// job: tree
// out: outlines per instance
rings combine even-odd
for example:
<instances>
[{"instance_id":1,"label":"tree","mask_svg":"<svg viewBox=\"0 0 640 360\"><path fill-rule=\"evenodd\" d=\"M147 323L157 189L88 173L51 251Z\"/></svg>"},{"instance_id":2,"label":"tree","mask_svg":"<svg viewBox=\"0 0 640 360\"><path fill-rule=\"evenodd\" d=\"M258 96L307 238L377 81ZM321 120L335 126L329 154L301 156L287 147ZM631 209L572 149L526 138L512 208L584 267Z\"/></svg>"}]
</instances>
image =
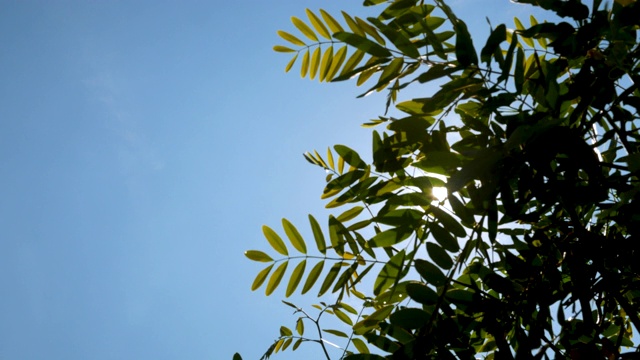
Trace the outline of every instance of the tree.
<instances>
[{"instance_id":1,"label":"tree","mask_svg":"<svg viewBox=\"0 0 640 360\"><path fill-rule=\"evenodd\" d=\"M380 15L365 20L343 13L343 24L322 9L318 14L307 9L308 23L293 16L292 22L302 35L278 32L290 45L273 49L294 55L286 67L287 72L299 61L301 76L322 81L340 81L356 78L356 85L369 84L366 93L386 90L389 113L365 124L372 131L372 163L366 163L355 150L336 144L324 157L317 152L304 154L308 161L330 172L321 198L328 199L327 208L343 209L322 226L312 215L308 216L314 240L306 240L289 220L283 219L284 234L298 254L293 255L278 233L265 225L263 233L278 257L254 249L246 252L248 259L268 263L252 284L253 291L264 285L269 296L287 275L286 297L302 286L303 295L319 282L318 299L330 292L337 294L337 301L315 305L316 314L285 301L299 314L294 331L286 326L262 358L305 342L317 342L328 359L324 340L336 336L346 359L485 359L639 358L640 347L634 347L633 334L640 329L640 139L640 47L637 34L640 23L640 0L617 0L612 3L596 0L587 6L579 0L517 0L556 15L559 20L539 23L532 15L529 28L515 18L515 31L502 24L493 28L478 54L466 25L442 0L427 3L417 0L365 0L364 6L381 6ZM333 316L349 326L350 332L329 329L307 337L304 326L318 327L322 316ZM427 83L440 85L440 90L421 98L397 102L399 92L410 86L418 88ZM447 196L434 197L436 188L446 188ZM307 253L307 245L315 243L314 256ZM359 298L360 309L351 305Z\"/></svg>"}]
</instances>

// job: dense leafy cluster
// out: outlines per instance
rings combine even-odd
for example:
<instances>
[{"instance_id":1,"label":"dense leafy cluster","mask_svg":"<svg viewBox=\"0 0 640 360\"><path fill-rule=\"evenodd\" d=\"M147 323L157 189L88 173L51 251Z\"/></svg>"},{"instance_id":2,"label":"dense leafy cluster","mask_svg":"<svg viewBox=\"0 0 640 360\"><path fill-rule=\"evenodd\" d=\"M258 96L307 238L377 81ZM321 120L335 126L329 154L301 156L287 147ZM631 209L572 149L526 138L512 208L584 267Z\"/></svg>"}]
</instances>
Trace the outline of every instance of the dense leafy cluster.
<instances>
[{"instance_id":1,"label":"dense leafy cluster","mask_svg":"<svg viewBox=\"0 0 640 360\"><path fill-rule=\"evenodd\" d=\"M301 37L280 30L279 34L290 45L274 47L276 51L295 54L286 67L287 72L298 62L302 76L323 81L338 81L356 78L357 85L370 84L366 92L387 90L387 107L401 116L382 116L364 125L386 129L372 132L373 163L367 163L352 149L338 144L323 157L317 152L304 154L307 160L329 171L323 195L328 208L344 208L323 228L313 216L308 217L318 253L309 256L306 242L293 224L283 219L284 233L298 254L292 255L282 238L267 225L263 229L266 238L281 259L253 249L245 254L251 259L270 264L257 275L252 290L265 285L268 296L282 283L290 262L296 263L287 283L286 297L294 293L302 282L303 295L319 283L318 298L331 291L338 299L317 305L317 318L289 302L299 315L294 332L285 326L264 357L308 341L325 347L330 336L337 337L347 359L467 359L630 358L637 354L632 335L640 329L640 191L638 180L640 169L640 48L637 33L640 23L640 2L633 0L606 2L595 0L588 6L577 0L518 0L547 10L559 20L539 23L531 16L528 28L516 18L514 31L503 24L494 27L478 54L465 23L441 0L429 4L416 0L366 0L364 6L382 6L380 15L365 20L343 13L343 24L321 9L319 15L307 9L308 22L291 18ZM440 90L421 98L396 102L400 90L427 83L439 84ZM330 314L350 326L351 332L320 329L320 316ZM434 196L434 188L447 187L447 198ZM305 336L304 323L319 329L313 336Z\"/></svg>"}]
</instances>

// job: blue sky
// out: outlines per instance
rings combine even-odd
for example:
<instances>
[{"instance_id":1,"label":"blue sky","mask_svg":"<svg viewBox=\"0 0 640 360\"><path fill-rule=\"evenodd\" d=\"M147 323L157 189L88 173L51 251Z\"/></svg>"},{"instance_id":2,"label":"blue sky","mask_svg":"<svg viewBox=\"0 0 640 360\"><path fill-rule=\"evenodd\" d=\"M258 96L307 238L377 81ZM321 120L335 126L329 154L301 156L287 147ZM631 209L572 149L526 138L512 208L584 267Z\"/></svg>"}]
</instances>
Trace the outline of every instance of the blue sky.
<instances>
[{"instance_id":1,"label":"blue sky","mask_svg":"<svg viewBox=\"0 0 640 360\"><path fill-rule=\"evenodd\" d=\"M203 1L1 1L0 6L0 283L0 359L228 359L238 350L247 359L257 359L274 339L281 324L294 324L290 309L280 304L281 290L267 299L262 291L250 292L250 285L261 266L244 259L244 249L268 249L260 228L263 223L278 229L282 217L286 217L308 234L306 215L313 212L320 220L326 212L319 197L324 183L323 171L304 162L301 153L342 142L368 155L370 133L358 125L384 112L384 96L375 94L364 99L354 99L361 91L351 83L321 84L298 78L296 66L288 76L282 72L289 57L272 51L278 29L293 31L289 16L304 17L304 8L323 8L336 15L339 9L361 16L360 1L345 2L300 0L231 2ZM512 16L528 17L528 8L501 0L475 1L458 0L450 3L482 38L487 34L485 15L511 23ZM303 352L284 354L281 359L302 358ZM315 348L305 354L318 358Z\"/></svg>"}]
</instances>

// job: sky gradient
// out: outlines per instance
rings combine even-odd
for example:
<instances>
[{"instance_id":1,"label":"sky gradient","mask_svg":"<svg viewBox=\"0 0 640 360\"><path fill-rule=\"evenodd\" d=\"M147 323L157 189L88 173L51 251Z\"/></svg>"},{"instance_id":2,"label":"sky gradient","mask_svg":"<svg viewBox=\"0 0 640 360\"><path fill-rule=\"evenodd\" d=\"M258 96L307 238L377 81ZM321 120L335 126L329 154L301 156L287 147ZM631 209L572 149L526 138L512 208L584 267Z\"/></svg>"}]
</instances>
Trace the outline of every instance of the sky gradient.
<instances>
[{"instance_id":1,"label":"sky gradient","mask_svg":"<svg viewBox=\"0 0 640 360\"><path fill-rule=\"evenodd\" d=\"M279 231L281 218L286 216L308 236L307 213L314 213L321 222L327 213L319 196L324 185L324 172L303 160L302 152L345 143L369 159L370 132L358 125L384 112L384 93L355 100L362 91L352 83L320 84L299 78L297 66L287 76L282 72L290 56L272 52L272 46L282 42L275 33L279 29L295 32L288 18L293 15L304 18L304 8L324 9L337 16L340 9L365 17L359 1L344 2L299 0L234 2L202 1L0 1L0 276L0 359L229 359L238 350L245 359L257 359L278 334L278 326L295 324L291 309L281 304L282 290L267 298L262 290L250 292L250 285L261 266L243 257L246 249L269 249L260 229L264 223ZM476 42L489 34L485 16L512 26L513 15L528 18L529 8L501 0L448 2L470 26ZM281 359L318 358L317 348L276 356ZM401 98L428 95L433 89L425 88ZM294 297L307 305L316 300Z\"/></svg>"}]
</instances>

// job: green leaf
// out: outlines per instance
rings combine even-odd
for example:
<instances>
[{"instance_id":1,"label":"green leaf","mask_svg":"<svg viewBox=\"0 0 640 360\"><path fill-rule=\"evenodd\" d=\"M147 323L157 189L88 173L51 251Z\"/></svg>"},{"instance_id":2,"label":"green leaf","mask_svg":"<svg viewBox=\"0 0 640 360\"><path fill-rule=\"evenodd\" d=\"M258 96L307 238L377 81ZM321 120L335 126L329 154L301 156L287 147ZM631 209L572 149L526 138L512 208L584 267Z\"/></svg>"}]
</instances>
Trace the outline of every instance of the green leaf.
<instances>
[{"instance_id":1,"label":"green leaf","mask_svg":"<svg viewBox=\"0 0 640 360\"><path fill-rule=\"evenodd\" d=\"M310 290L313 286L322 272L324 265L324 260L322 260L314 266L310 272L304 285L302 290L302 294L304 294Z\"/></svg>"},{"instance_id":2,"label":"green leaf","mask_svg":"<svg viewBox=\"0 0 640 360\"><path fill-rule=\"evenodd\" d=\"M341 234L342 227L340 222L334 217L330 215L329 220L329 229L330 241L333 249L338 255L342 256L344 252L344 246L345 242L344 238Z\"/></svg>"},{"instance_id":3,"label":"green leaf","mask_svg":"<svg viewBox=\"0 0 640 360\"><path fill-rule=\"evenodd\" d=\"M319 297L323 295L330 288L332 284L335 280L342 266L342 262L338 262L333 265L324 280L322 284L319 292L317 296Z\"/></svg>"},{"instance_id":4,"label":"green leaf","mask_svg":"<svg viewBox=\"0 0 640 360\"><path fill-rule=\"evenodd\" d=\"M274 271L269 280L266 287L265 294L268 296L273 293L273 292L278 286L282 279L288 265L288 261L285 261Z\"/></svg>"},{"instance_id":5,"label":"green leaf","mask_svg":"<svg viewBox=\"0 0 640 360\"><path fill-rule=\"evenodd\" d=\"M420 53L418 49L415 45L406 34L404 31L394 29L389 26L385 24L381 21L374 18L368 19L393 43L395 47L403 53L403 55L416 59L420 58Z\"/></svg>"},{"instance_id":6,"label":"green leaf","mask_svg":"<svg viewBox=\"0 0 640 360\"><path fill-rule=\"evenodd\" d=\"M251 287L251 290L254 291L260 287L263 284L272 268L273 268L274 264L271 264L266 268L260 271L257 275Z\"/></svg>"},{"instance_id":7,"label":"green leaf","mask_svg":"<svg viewBox=\"0 0 640 360\"><path fill-rule=\"evenodd\" d=\"M325 38L331 40L331 36L329 32L322 22L311 10L307 9L306 8L306 13L311 23L318 33Z\"/></svg>"},{"instance_id":8,"label":"green leaf","mask_svg":"<svg viewBox=\"0 0 640 360\"><path fill-rule=\"evenodd\" d=\"M421 283L416 282L412 282L406 285L406 289L407 293L411 299L421 304L426 305L435 305L438 300L438 295L435 290Z\"/></svg>"},{"instance_id":9,"label":"green leaf","mask_svg":"<svg viewBox=\"0 0 640 360\"><path fill-rule=\"evenodd\" d=\"M402 69L404 62L403 57L396 57L386 66L384 68L377 83L370 89L365 93L357 97L362 97L367 95L375 90L380 90L386 86L397 77L398 77Z\"/></svg>"},{"instance_id":10,"label":"green leaf","mask_svg":"<svg viewBox=\"0 0 640 360\"><path fill-rule=\"evenodd\" d=\"M322 17L329 27L330 30L334 33L343 31L343 29L339 23L328 13L324 10L320 8L320 12Z\"/></svg>"},{"instance_id":11,"label":"green leaf","mask_svg":"<svg viewBox=\"0 0 640 360\"><path fill-rule=\"evenodd\" d=\"M442 286L446 284L447 278L438 267L431 263L425 260L420 259L416 259L414 263L416 271L425 279L427 283L436 286Z\"/></svg>"},{"instance_id":12,"label":"green leaf","mask_svg":"<svg viewBox=\"0 0 640 360\"><path fill-rule=\"evenodd\" d=\"M286 294L285 296L288 297L295 292L296 289L304 273L304 272L306 265L306 259L300 262L296 267L292 273L287 287Z\"/></svg>"},{"instance_id":13,"label":"green leaf","mask_svg":"<svg viewBox=\"0 0 640 360\"><path fill-rule=\"evenodd\" d=\"M270 256L265 253L261 251L255 250L247 250L249 251L245 251L245 256L250 259L254 261L265 262L270 262L274 260L270 257Z\"/></svg>"},{"instance_id":14,"label":"green leaf","mask_svg":"<svg viewBox=\"0 0 640 360\"><path fill-rule=\"evenodd\" d=\"M417 80L421 83L425 83L446 76L448 76L457 71L460 71L455 67L451 66L447 64L436 64L428 68L430 69L418 76ZM416 110L422 114L422 104L419 102L419 106ZM404 103L399 103L395 106L399 106ZM409 103L412 101L407 101L405 103Z\"/></svg>"},{"instance_id":15,"label":"green leaf","mask_svg":"<svg viewBox=\"0 0 640 360\"><path fill-rule=\"evenodd\" d=\"M430 210L432 215L443 225L445 229L453 234L458 237L465 237L467 234L464 228L460 225L458 221L456 220L450 215L441 209L437 207L431 207Z\"/></svg>"},{"instance_id":16,"label":"green leaf","mask_svg":"<svg viewBox=\"0 0 640 360\"><path fill-rule=\"evenodd\" d=\"M337 317L343 322L350 326L354 325L353 324L353 322L349 316L340 310L336 308L334 308L333 311L336 316Z\"/></svg>"},{"instance_id":17,"label":"green leaf","mask_svg":"<svg viewBox=\"0 0 640 360\"><path fill-rule=\"evenodd\" d=\"M384 265L375 281L373 293L377 296L382 293L400 280L401 275L403 272L404 263L405 259L405 252L406 251L402 250L389 259L389 261Z\"/></svg>"},{"instance_id":18,"label":"green leaf","mask_svg":"<svg viewBox=\"0 0 640 360\"><path fill-rule=\"evenodd\" d=\"M470 34L465 23L461 20L457 19L455 23L456 39L455 51L457 60L463 68L469 67L472 64L478 64L478 60L476 51Z\"/></svg>"},{"instance_id":19,"label":"green leaf","mask_svg":"<svg viewBox=\"0 0 640 360\"><path fill-rule=\"evenodd\" d=\"M337 330L331 329L323 329L324 332L331 334L335 336L341 337L344 338L348 338L348 335L345 333Z\"/></svg>"},{"instance_id":20,"label":"green leaf","mask_svg":"<svg viewBox=\"0 0 640 360\"><path fill-rule=\"evenodd\" d=\"M323 233L319 224L315 218L310 214L308 216L313 233L316 244L318 249L322 254L326 254L326 242Z\"/></svg>"},{"instance_id":21,"label":"green leaf","mask_svg":"<svg viewBox=\"0 0 640 360\"><path fill-rule=\"evenodd\" d=\"M284 31L279 30L278 32L277 32L280 37L289 42L295 45L302 46L306 46L306 44L298 38Z\"/></svg>"},{"instance_id":22,"label":"green leaf","mask_svg":"<svg viewBox=\"0 0 640 360\"><path fill-rule=\"evenodd\" d=\"M292 331L288 328L284 326L281 326L280 329L280 336L291 336L293 335Z\"/></svg>"},{"instance_id":23,"label":"green leaf","mask_svg":"<svg viewBox=\"0 0 640 360\"><path fill-rule=\"evenodd\" d=\"M334 38L344 42L364 52L377 57L390 57L391 53L389 50L373 41L370 40L360 35L351 33L343 32L338 33L334 34Z\"/></svg>"},{"instance_id":24,"label":"green leaf","mask_svg":"<svg viewBox=\"0 0 640 360\"><path fill-rule=\"evenodd\" d=\"M307 251L306 245L304 240L294 225L286 219L282 218L282 223L286 234L294 248L305 255Z\"/></svg>"},{"instance_id":25,"label":"green leaf","mask_svg":"<svg viewBox=\"0 0 640 360\"><path fill-rule=\"evenodd\" d=\"M424 310L415 308L404 308L397 311L390 315L390 320L391 324L398 326L405 329L418 329L424 326L430 318L430 314L426 313Z\"/></svg>"},{"instance_id":26,"label":"green leaf","mask_svg":"<svg viewBox=\"0 0 640 360\"><path fill-rule=\"evenodd\" d=\"M288 63L285 68L285 72L289 72L292 67L297 59L298 58L298 54L296 54Z\"/></svg>"},{"instance_id":27,"label":"green leaf","mask_svg":"<svg viewBox=\"0 0 640 360\"><path fill-rule=\"evenodd\" d=\"M367 165L360 157L357 152L346 146L342 145L335 145L334 148L337 153L349 164L353 166L358 169L366 169Z\"/></svg>"},{"instance_id":28,"label":"green leaf","mask_svg":"<svg viewBox=\"0 0 640 360\"><path fill-rule=\"evenodd\" d=\"M326 78L331 66L332 61L333 57L333 46L329 46L325 51L322 57L322 58L319 70L319 79L320 81L331 80Z\"/></svg>"},{"instance_id":29,"label":"green leaf","mask_svg":"<svg viewBox=\"0 0 640 360\"><path fill-rule=\"evenodd\" d=\"M312 29L307 26L303 21L298 18L294 16L291 19L292 23L309 39L317 42L318 40L317 36L315 34Z\"/></svg>"},{"instance_id":30,"label":"green leaf","mask_svg":"<svg viewBox=\"0 0 640 360\"><path fill-rule=\"evenodd\" d=\"M399 243L403 241L411 235L412 231L411 229L403 228L393 228L381 232L377 234L371 239L370 244L371 247L387 247L392 246Z\"/></svg>"},{"instance_id":31,"label":"green leaf","mask_svg":"<svg viewBox=\"0 0 640 360\"><path fill-rule=\"evenodd\" d=\"M359 353L364 354L369 354L370 352L366 344L361 339L357 338L352 338L352 343Z\"/></svg>"},{"instance_id":32,"label":"green leaf","mask_svg":"<svg viewBox=\"0 0 640 360\"><path fill-rule=\"evenodd\" d=\"M359 215L364 209L362 206L356 206L339 215L336 219L341 222L346 222L353 219Z\"/></svg>"},{"instance_id":33,"label":"green leaf","mask_svg":"<svg viewBox=\"0 0 640 360\"><path fill-rule=\"evenodd\" d=\"M262 228L264 235L272 247L279 253L283 255L288 256L288 251L284 243L277 233L267 226L265 224Z\"/></svg>"},{"instance_id":34,"label":"green leaf","mask_svg":"<svg viewBox=\"0 0 640 360\"><path fill-rule=\"evenodd\" d=\"M453 262L451 258L448 254L443 248L438 245L434 243L428 242L426 246L430 259L436 263L439 266L444 269L449 269L453 266Z\"/></svg>"},{"instance_id":35,"label":"green leaf","mask_svg":"<svg viewBox=\"0 0 640 360\"><path fill-rule=\"evenodd\" d=\"M305 78L309 69L309 60L310 54L308 50L304 52L304 53L300 70L300 74L302 78Z\"/></svg>"},{"instance_id":36,"label":"green leaf","mask_svg":"<svg viewBox=\"0 0 640 360\"><path fill-rule=\"evenodd\" d=\"M497 28L493 30L487 41L486 45L484 47L481 51L481 61L489 64L492 56L499 48L501 43L506 40L506 27L504 24L500 24Z\"/></svg>"},{"instance_id":37,"label":"green leaf","mask_svg":"<svg viewBox=\"0 0 640 360\"><path fill-rule=\"evenodd\" d=\"M436 241L440 245L445 249L450 252L456 252L460 250L460 248L456 238L453 237L450 232L441 227L435 223L429 223L429 229L431 233Z\"/></svg>"},{"instance_id":38,"label":"green leaf","mask_svg":"<svg viewBox=\"0 0 640 360\"><path fill-rule=\"evenodd\" d=\"M285 46L279 45L277 45L273 47L273 50L277 52L288 53L292 52L296 52L296 50L290 48Z\"/></svg>"},{"instance_id":39,"label":"green leaf","mask_svg":"<svg viewBox=\"0 0 640 360\"><path fill-rule=\"evenodd\" d=\"M297 322L296 323L296 331L301 337L304 333L304 323L303 318L298 318Z\"/></svg>"},{"instance_id":40,"label":"green leaf","mask_svg":"<svg viewBox=\"0 0 640 360\"><path fill-rule=\"evenodd\" d=\"M371 329L375 327L382 321L386 319L396 306L393 305L387 305L380 308L353 326L354 332L359 335L365 334L367 332Z\"/></svg>"},{"instance_id":41,"label":"green leaf","mask_svg":"<svg viewBox=\"0 0 640 360\"><path fill-rule=\"evenodd\" d=\"M347 286L349 281L352 279L355 272L358 266L358 262L354 262L351 266L346 269L339 277L337 281L336 281L332 290L334 293L343 288ZM353 256L346 256L350 253L344 253L343 258L352 260Z\"/></svg>"},{"instance_id":42,"label":"green leaf","mask_svg":"<svg viewBox=\"0 0 640 360\"><path fill-rule=\"evenodd\" d=\"M517 52L517 56L515 65L514 78L515 85L517 93L522 93L523 89L523 85L525 81L524 73L525 59L525 55L523 49L520 47L518 47Z\"/></svg>"}]
</instances>

